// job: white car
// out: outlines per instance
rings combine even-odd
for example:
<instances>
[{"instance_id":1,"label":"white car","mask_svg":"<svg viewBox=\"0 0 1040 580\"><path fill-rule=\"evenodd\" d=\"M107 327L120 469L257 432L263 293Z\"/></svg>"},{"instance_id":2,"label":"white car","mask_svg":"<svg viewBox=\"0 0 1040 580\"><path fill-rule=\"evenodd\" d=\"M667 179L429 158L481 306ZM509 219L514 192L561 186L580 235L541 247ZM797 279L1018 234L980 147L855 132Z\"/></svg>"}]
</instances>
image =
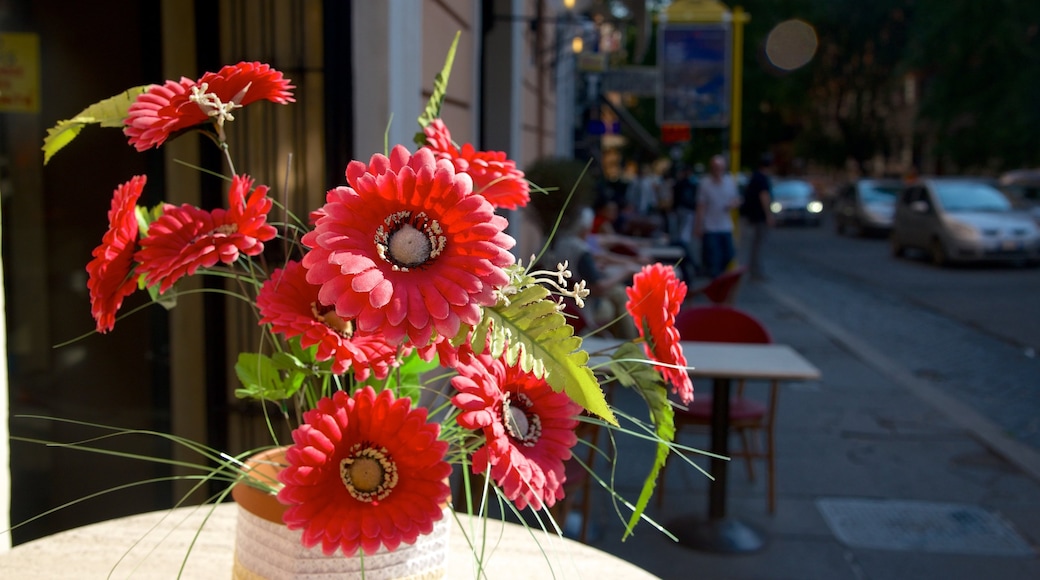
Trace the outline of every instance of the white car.
<instances>
[{"instance_id":1,"label":"white car","mask_svg":"<svg viewBox=\"0 0 1040 580\"><path fill-rule=\"evenodd\" d=\"M893 254L901 257L907 248L917 248L927 252L935 264L944 265L950 262L979 261L1012 261L1035 263L1040 257L1040 228L1027 213L1013 209L1007 198L998 190L982 179L958 178L928 178L909 184L901 191L896 204L890 241Z\"/></svg>"}]
</instances>

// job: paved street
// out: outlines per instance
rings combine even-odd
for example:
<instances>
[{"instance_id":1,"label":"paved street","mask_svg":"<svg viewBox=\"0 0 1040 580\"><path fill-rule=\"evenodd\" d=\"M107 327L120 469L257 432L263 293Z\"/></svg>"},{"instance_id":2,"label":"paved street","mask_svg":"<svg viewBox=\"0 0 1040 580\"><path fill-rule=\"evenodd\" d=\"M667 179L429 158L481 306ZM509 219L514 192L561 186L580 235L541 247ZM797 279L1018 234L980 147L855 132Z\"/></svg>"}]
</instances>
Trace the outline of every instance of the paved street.
<instances>
[{"instance_id":1,"label":"paved street","mask_svg":"<svg viewBox=\"0 0 1040 580\"><path fill-rule=\"evenodd\" d=\"M885 239L840 239L829 229L786 228L773 231L769 257L770 288L784 294L912 373L918 379L940 389L974 409L1018 439L1040 451L1040 309L1035 295L1040 286L1040 269L993 266L966 266L942 270L922 261L898 260L890 257Z\"/></svg>"}]
</instances>

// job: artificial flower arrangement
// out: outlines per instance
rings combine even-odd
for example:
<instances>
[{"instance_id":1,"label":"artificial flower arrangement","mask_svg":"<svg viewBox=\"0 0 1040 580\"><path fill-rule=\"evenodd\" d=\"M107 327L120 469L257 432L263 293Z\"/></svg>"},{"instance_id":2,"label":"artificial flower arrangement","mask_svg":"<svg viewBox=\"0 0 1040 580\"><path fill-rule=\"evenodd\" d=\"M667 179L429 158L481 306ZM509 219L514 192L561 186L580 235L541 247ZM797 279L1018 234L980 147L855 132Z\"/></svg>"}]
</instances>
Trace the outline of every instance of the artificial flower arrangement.
<instances>
[{"instance_id":1,"label":"artificial flower arrangement","mask_svg":"<svg viewBox=\"0 0 1040 580\"><path fill-rule=\"evenodd\" d=\"M431 531L450 499L449 477L457 465L466 483L473 474L486 476L489 492L516 510L545 510L564 498L565 465L578 441L575 431L581 421L618 429L619 421L603 392L611 381L640 391L648 405L650 421L631 433L657 442L655 462L635 503L609 492L629 509L626 537L643 515L659 471L674 444L669 389L687 403L693 388L673 322L687 290L669 265L653 264L634 276L627 307L641 338L615 346L596 370L563 310L564 296L582 305L589 292L581 282L570 284L567 263L546 271L514 259L507 219L496 210L524 207L532 195L565 195L538 189L505 154L456 145L439 114L454 53L453 46L420 122L415 151L401 145L345 167L346 184L327 191L325 203L304 219L273 220L269 188L235 171L224 128L238 109L263 101L286 106L294 101L291 81L266 63L243 62L200 77L135 88L96 104L50 130L44 144L45 162L89 124L121 127L131 146L144 152L188 131L202 131L223 151L229 173L226 206L208 211L191 205L138 206L147 176L134 176L114 190L108 228L87 267L90 306L99 334L113 330L123 299L142 290L164 304L183 277L210 273L228 278L241 288L237 296L255 306L262 338L256 352L240 353L235 369L242 384L238 396L276 405L294 428L277 481L255 480L241 469L246 456L207 451L209 477L258 487L286 505L284 524L300 533L301 544L348 556L398 548ZM289 241L294 249L276 265L265 262L263 248L278 237ZM423 389L441 389L432 406L418 406ZM486 497L466 507L482 511Z\"/></svg>"}]
</instances>

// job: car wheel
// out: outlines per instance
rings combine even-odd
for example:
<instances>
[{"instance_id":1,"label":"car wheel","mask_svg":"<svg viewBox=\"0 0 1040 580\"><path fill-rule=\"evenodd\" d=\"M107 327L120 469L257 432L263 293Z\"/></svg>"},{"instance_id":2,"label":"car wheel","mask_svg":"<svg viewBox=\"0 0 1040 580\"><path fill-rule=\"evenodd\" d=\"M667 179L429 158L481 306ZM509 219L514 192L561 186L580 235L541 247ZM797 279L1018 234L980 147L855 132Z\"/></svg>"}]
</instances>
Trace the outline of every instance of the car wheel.
<instances>
[{"instance_id":1,"label":"car wheel","mask_svg":"<svg viewBox=\"0 0 1040 580\"><path fill-rule=\"evenodd\" d=\"M844 235L846 232L846 228L844 222L840 219L835 218L835 230L838 235Z\"/></svg>"},{"instance_id":2,"label":"car wheel","mask_svg":"<svg viewBox=\"0 0 1040 580\"><path fill-rule=\"evenodd\" d=\"M894 236L890 238L890 244L891 252L892 256L897 258L905 256L905 248L902 244L898 242Z\"/></svg>"},{"instance_id":3,"label":"car wheel","mask_svg":"<svg viewBox=\"0 0 1040 580\"><path fill-rule=\"evenodd\" d=\"M949 260L946 251L941 242L938 238L934 238L930 244L929 249L932 263L937 266L941 267L947 265Z\"/></svg>"}]
</instances>

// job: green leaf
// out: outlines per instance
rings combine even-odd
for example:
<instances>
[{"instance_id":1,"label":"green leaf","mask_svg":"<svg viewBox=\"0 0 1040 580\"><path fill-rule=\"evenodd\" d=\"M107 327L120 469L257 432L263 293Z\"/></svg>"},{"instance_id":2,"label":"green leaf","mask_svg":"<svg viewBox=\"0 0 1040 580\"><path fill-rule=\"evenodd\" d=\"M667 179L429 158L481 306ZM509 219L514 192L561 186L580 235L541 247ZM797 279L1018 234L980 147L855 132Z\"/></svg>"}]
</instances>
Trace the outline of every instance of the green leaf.
<instances>
[{"instance_id":1,"label":"green leaf","mask_svg":"<svg viewBox=\"0 0 1040 580\"><path fill-rule=\"evenodd\" d=\"M279 402L289 398L300 389L306 377L306 364L288 353L277 353L272 357L257 353L248 353L244 352L239 354L235 367L236 374L244 387L235 391L237 397Z\"/></svg>"},{"instance_id":2,"label":"green leaf","mask_svg":"<svg viewBox=\"0 0 1040 580\"><path fill-rule=\"evenodd\" d=\"M148 209L139 205L135 207L135 214L139 229L139 237L143 238L147 236L150 225L159 219L163 215L165 204L160 203L150 209Z\"/></svg>"},{"instance_id":3,"label":"green leaf","mask_svg":"<svg viewBox=\"0 0 1040 580\"><path fill-rule=\"evenodd\" d=\"M651 364L645 361L645 353L640 345L633 342L626 342L614 352L610 366L612 372L622 385L637 390L648 406L656 433L659 438L656 448L654 462L645 480L633 512L627 524L622 540L627 539L644 511L653 493L659 474L665 463L670 451L669 444L675 440L674 411L668 399L668 388L660 372Z\"/></svg>"},{"instance_id":4,"label":"green leaf","mask_svg":"<svg viewBox=\"0 0 1040 580\"><path fill-rule=\"evenodd\" d=\"M508 302L486 310L486 319L474 330L474 349L485 342L479 339L485 327L490 331L491 356L497 358L504 355L510 365L519 364L522 369L544 379L556 392L565 392L573 400L592 413L614 425L618 423L594 374L588 366L589 355L581 346L581 338L573 335L573 330L550 296L549 290L527 277L518 293L510 296Z\"/></svg>"},{"instance_id":5,"label":"green leaf","mask_svg":"<svg viewBox=\"0 0 1040 580\"><path fill-rule=\"evenodd\" d=\"M440 368L440 363L436 357L430 361L423 360L417 352L414 351L404 358L401 364L390 372L386 379L376 379L373 375L360 385L371 385L377 392L387 389L393 390L398 397L408 397L412 399L414 404L418 404L422 391L423 386L422 375L426 373Z\"/></svg>"},{"instance_id":6,"label":"green leaf","mask_svg":"<svg viewBox=\"0 0 1040 580\"><path fill-rule=\"evenodd\" d=\"M55 153L73 140L86 125L97 124L103 127L122 127L130 106L139 95L147 91L153 85L145 85L132 88L118 95L102 100L87 107L73 118L60 121L53 127L48 130L42 148L45 166Z\"/></svg>"},{"instance_id":7,"label":"green leaf","mask_svg":"<svg viewBox=\"0 0 1040 580\"><path fill-rule=\"evenodd\" d=\"M441 71L436 75L432 92L429 100L423 112L418 118L418 123L422 129L440 116L444 98L447 90L448 82L461 32L457 32L446 57L445 63ZM417 145L422 146L427 143L424 131L419 131L414 138Z\"/></svg>"}]
</instances>

